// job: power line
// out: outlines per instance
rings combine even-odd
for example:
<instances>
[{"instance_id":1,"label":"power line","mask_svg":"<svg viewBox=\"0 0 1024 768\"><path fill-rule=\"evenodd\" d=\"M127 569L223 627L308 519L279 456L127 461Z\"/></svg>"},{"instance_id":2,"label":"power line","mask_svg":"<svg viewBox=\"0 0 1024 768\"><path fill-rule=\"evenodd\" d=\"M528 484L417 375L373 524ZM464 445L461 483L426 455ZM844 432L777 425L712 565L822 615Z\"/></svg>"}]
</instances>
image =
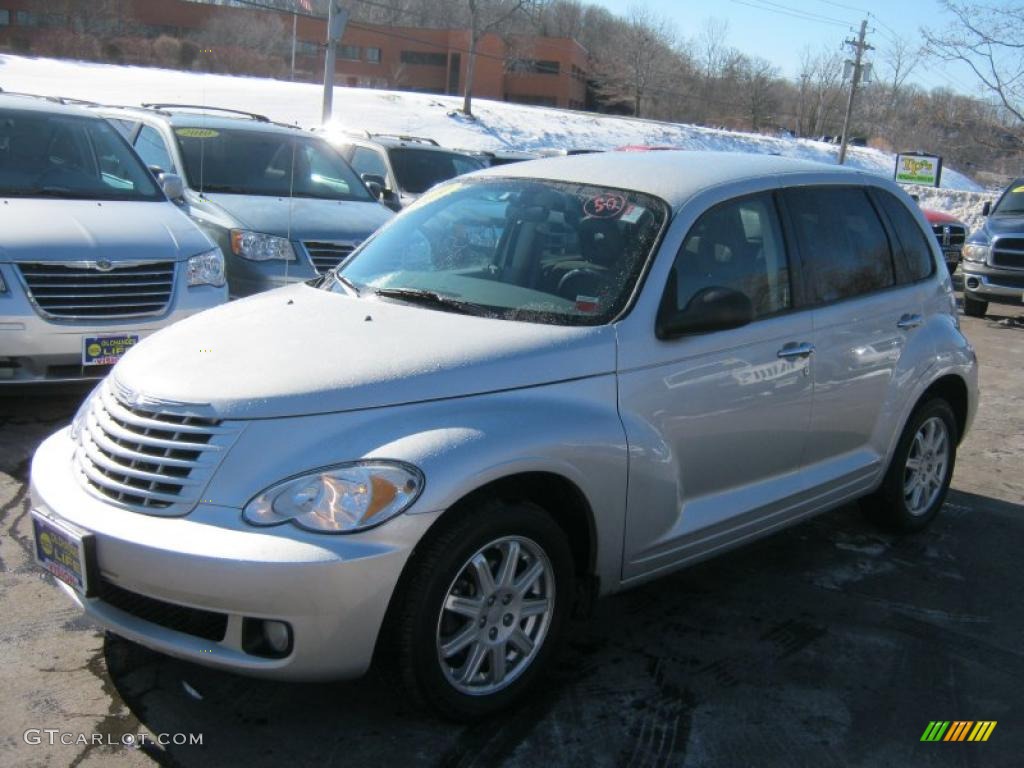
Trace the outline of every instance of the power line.
<instances>
[{"instance_id":1,"label":"power line","mask_svg":"<svg viewBox=\"0 0 1024 768\"><path fill-rule=\"evenodd\" d=\"M835 0L817 0L819 2L835 7L856 12L860 14L866 14L871 15L870 12L865 9L834 1Z\"/></svg>"},{"instance_id":2,"label":"power line","mask_svg":"<svg viewBox=\"0 0 1024 768\"><path fill-rule=\"evenodd\" d=\"M820 18L809 16L801 12L796 12L788 10L783 10L756 4L747 0L730 0L731 2L760 10L796 18L806 21L810 21L826 25L847 28L851 25L845 22L828 20L824 17Z\"/></svg>"},{"instance_id":3,"label":"power line","mask_svg":"<svg viewBox=\"0 0 1024 768\"><path fill-rule=\"evenodd\" d=\"M754 0L757 2L789 12L800 14L816 20L828 21L846 26L850 26L850 22L835 17L827 16L798 8L780 4L771 0Z\"/></svg>"}]
</instances>

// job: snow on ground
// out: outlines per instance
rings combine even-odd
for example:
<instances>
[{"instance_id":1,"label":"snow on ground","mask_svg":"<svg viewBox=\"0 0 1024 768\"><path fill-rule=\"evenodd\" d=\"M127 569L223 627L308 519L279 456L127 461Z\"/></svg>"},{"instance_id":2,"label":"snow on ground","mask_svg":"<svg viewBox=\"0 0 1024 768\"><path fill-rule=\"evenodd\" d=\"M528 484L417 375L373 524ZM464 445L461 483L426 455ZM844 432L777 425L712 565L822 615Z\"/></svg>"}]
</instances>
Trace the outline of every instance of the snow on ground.
<instances>
[{"instance_id":1,"label":"snow on ground","mask_svg":"<svg viewBox=\"0 0 1024 768\"><path fill-rule=\"evenodd\" d=\"M364 130L431 137L446 146L474 149L611 148L632 144L669 145L687 149L769 153L835 164L838 147L804 139L770 137L694 126L512 104L480 99L474 100L475 121L453 111L461 107L460 98L425 94L338 87L334 96L334 118L328 130ZM167 102L211 105L260 112L277 121L312 127L320 125L322 86L269 79L0 55L0 89L63 96L113 104L129 105L144 102ZM920 189L923 205L966 216L981 208L975 197L958 192L981 192L983 188L948 166L943 170L943 190ZM850 147L847 164L891 178L896 161L892 154L869 148Z\"/></svg>"}]
</instances>

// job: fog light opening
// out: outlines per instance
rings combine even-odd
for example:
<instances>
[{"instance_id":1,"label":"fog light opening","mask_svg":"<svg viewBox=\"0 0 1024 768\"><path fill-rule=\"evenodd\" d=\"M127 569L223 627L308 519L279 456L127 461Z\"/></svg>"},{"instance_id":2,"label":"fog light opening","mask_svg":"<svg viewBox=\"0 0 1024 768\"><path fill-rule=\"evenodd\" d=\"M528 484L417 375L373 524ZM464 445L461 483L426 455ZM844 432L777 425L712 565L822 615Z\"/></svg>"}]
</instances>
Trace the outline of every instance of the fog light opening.
<instances>
[{"instance_id":1,"label":"fog light opening","mask_svg":"<svg viewBox=\"0 0 1024 768\"><path fill-rule=\"evenodd\" d=\"M246 618L243 621L242 645L245 652L252 655L268 658L284 658L291 653L293 642L292 630L289 624L283 621Z\"/></svg>"},{"instance_id":2,"label":"fog light opening","mask_svg":"<svg viewBox=\"0 0 1024 768\"><path fill-rule=\"evenodd\" d=\"M978 279L971 277L966 282L967 287L971 289L977 289L980 284Z\"/></svg>"}]
</instances>

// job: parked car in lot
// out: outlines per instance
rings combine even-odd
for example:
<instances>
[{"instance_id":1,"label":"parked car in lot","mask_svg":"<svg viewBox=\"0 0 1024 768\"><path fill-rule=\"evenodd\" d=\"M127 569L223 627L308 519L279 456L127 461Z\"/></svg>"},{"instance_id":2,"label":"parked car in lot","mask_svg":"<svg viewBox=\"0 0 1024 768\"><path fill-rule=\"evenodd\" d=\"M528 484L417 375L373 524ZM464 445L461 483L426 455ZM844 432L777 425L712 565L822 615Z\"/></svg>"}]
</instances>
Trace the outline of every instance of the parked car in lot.
<instances>
[{"instance_id":1,"label":"parked car in lot","mask_svg":"<svg viewBox=\"0 0 1024 768\"><path fill-rule=\"evenodd\" d=\"M962 270L964 282L964 314L976 317L985 317L990 302L1020 306L1024 298L1024 176L1011 183L993 206L986 202L983 209L986 219L984 225L969 236L963 250Z\"/></svg>"},{"instance_id":2,"label":"parked car in lot","mask_svg":"<svg viewBox=\"0 0 1024 768\"><path fill-rule=\"evenodd\" d=\"M127 349L157 329L226 300L223 258L215 245L167 199L180 192L181 179L167 175L162 188L111 125L87 111L52 99L4 94L0 96L0 385L101 378Z\"/></svg>"},{"instance_id":3,"label":"parked car in lot","mask_svg":"<svg viewBox=\"0 0 1024 768\"><path fill-rule=\"evenodd\" d=\"M294 282L307 280L333 267L393 215L373 197L345 160L323 140L293 127L270 122L265 116L203 106L152 104L142 108L96 108L121 130L154 173L170 172L182 175L186 187L177 202L220 247L225 255L230 296L240 297Z\"/></svg>"},{"instance_id":4,"label":"parked car in lot","mask_svg":"<svg viewBox=\"0 0 1024 768\"><path fill-rule=\"evenodd\" d=\"M921 208L941 248L946 265L950 274L954 273L961 260L963 246L966 239L968 228L964 223L955 217L937 210Z\"/></svg>"},{"instance_id":5,"label":"parked car in lot","mask_svg":"<svg viewBox=\"0 0 1024 768\"><path fill-rule=\"evenodd\" d=\"M368 132L364 137L329 132L323 134L336 147L367 183L380 190L381 201L397 211L413 202L431 187L460 175L485 168L484 160L467 152L443 148L433 139L403 135L373 134Z\"/></svg>"},{"instance_id":6,"label":"parked car in lot","mask_svg":"<svg viewBox=\"0 0 1024 768\"><path fill-rule=\"evenodd\" d=\"M146 646L202 664L279 679L330 679L361 675L375 657L417 699L454 718L478 716L520 700L550 670L576 597L620 591L860 497L875 518L900 530L919 530L937 515L978 400L975 352L959 330L952 286L924 217L896 184L872 174L776 157L694 152L660 152L551 159L489 170L436 188L370 239L334 274L235 303L174 326L134 348L84 404L71 425L46 440L34 456L31 484L36 555L96 623Z\"/></svg>"}]
</instances>

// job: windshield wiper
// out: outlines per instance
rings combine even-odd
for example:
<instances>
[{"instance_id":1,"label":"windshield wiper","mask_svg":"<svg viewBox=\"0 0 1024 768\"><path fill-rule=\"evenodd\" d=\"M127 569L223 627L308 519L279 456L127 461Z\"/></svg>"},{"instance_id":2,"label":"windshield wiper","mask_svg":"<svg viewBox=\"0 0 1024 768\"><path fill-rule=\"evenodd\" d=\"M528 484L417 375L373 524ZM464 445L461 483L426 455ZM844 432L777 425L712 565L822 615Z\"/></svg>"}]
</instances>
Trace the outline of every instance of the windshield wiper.
<instances>
[{"instance_id":1,"label":"windshield wiper","mask_svg":"<svg viewBox=\"0 0 1024 768\"><path fill-rule=\"evenodd\" d=\"M481 315L486 313L480 305L453 299L429 290L397 288L380 288L373 291L378 297L399 299L406 302L469 315Z\"/></svg>"},{"instance_id":2,"label":"windshield wiper","mask_svg":"<svg viewBox=\"0 0 1024 768\"><path fill-rule=\"evenodd\" d=\"M334 279L341 283L352 291L358 297L362 293L356 283L336 270L331 270L329 274L334 277Z\"/></svg>"}]
</instances>

